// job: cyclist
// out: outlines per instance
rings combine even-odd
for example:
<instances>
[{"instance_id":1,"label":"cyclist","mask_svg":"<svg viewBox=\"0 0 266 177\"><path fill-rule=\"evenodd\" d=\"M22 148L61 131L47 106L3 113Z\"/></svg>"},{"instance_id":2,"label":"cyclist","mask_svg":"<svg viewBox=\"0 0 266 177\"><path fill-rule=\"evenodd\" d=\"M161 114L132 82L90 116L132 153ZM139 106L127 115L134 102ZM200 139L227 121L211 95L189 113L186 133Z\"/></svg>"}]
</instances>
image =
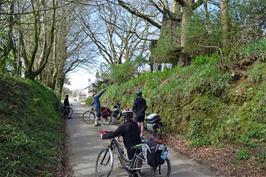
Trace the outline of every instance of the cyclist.
<instances>
[{"instance_id":1,"label":"cyclist","mask_svg":"<svg viewBox=\"0 0 266 177\"><path fill-rule=\"evenodd\" d=\"M132 109L136 116L136 120L140 129L140 136L143 137L144 126L143 124L145 115L146 107L147 109L146 100L142 97L142 93L139 89L136 93L136 97L137 96L135 100L134 101Z\"/></svg>"},{"instance_id":2,"label":"cyclist","mask_svg":"<svg viewBox=\"0 0 266 177\"><path fill-rule=\"evenodd\" d=\"M67 117L70 111L69 105L70 106L68 98L68 94L65 95L64 104L64 109L63 107L64 113L64 118L68 118Z\"/></svg>"},{"instance_id":3,"label":"cyclist","mask_svg":"<svg viewBox=\"0 0 266 177\"><path fill-rule=\"evenodd\" d=\"M65 95L64 103L64 107L69 107L70 103L69 105L68 94Z\"/></svg>"},{"instance_id":4,"label":"cyclist","mask_svg":"<svg viewBox=\"0 0 266 177\"><path fill-rule=\"evenodd\" d=\"M137 123L133 121L133 112L130 110L124 110L126 111L122 112L122 116L124 117L124 123L118 127L115 131L106 134L102 134L101 137L103 139L107 139L114 138L118 136L122 136L123 138L123 142L125 146L127 151L128 159L130 160L133 158L135 151L134 147L133 149L132 147L138 144L141 144L140 131Z\"/></svg>"},{"instance_id":5,"label":"cyclist","mask_svg":"<svg viewBox=\"0 0 266 177\"><path fill-rule=\"evenodd\" d=\"M96 112L95 125L95 126L99 126L102 125L98 123L98 119L102 118L101 117L101 113L100 110L101 106L100 102L100 98L106 90L105 89L103 90L98 94L96 95L97 92L95 91L93 91L93 103L90 105L93 106L93 104Z\"/></svg>"}]
</instances>

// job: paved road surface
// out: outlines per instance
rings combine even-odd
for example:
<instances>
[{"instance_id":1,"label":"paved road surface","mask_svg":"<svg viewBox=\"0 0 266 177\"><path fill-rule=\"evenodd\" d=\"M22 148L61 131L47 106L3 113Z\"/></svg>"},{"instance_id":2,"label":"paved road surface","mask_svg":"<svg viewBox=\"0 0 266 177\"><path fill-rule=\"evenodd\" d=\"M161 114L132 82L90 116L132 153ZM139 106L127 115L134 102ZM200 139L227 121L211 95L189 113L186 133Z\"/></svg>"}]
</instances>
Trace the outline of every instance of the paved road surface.
<instances>
[{"instance_id":1,"label":"paved road surface","mask_svg":"<svg viewBox=\"0 0 266 177\"><path fill-rule=\"evenodd\" d=\"M114 126L103 126L95 128L93 125L88 125L83 122L81 118L82 113L89 108L87 108L77 103L73 103L74 114L71 119L66 120L66 128L67 138L66 143L68 154L69 163L72 168L75 177L95 177L95 164L97 156L101 149L111 142L107 140L101 140L97 131L104 129L111 130L115 128ZM171 177L213 177L220 176L215 172L211 171L208 169L203 167L197 163L189 159L170 149L170 153L171 171ZM126 177L127 175L123 170L119 168L119 163L116 159L114 165L114 170L111 174L112 177Z\"/></svg>"}]
</instances>

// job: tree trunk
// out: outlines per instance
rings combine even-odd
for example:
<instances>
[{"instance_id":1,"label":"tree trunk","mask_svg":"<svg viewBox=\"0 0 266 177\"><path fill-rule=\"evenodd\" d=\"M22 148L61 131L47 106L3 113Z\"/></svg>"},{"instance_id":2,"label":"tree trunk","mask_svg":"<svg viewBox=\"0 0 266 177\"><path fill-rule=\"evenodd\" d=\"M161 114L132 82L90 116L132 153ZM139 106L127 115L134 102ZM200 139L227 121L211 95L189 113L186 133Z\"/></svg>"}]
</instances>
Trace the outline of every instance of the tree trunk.
<instances>
[{"instance_id":1,"label":"tree trunk","mask_svg":"<svg viewBox=\"0 0 266 177\"><path fill-rule=\"evenodd\" d=\"M190 24L193 11L192 10L192 0L186 0L186 2L182 8L183 10L182 16L181 29L181 39L180 44L181 42L181 47L183 47L186 51L186 49L188 42L188 33L187 33L189 29Z\"/></svg>"},{"instance_id":2,"label":"tree trunk","mask_svg":"<svg viewBox=\"0 0 266 177\"><path fill-rule=\"evenodd\" d=\"M55 28L56 12L56 0L53 0L52 3L53 4L51 13L51 24L42 24L42 18L47 19L46 14L40 15L40 12L35 9L35 5L33 0L32 0L31 5L33 10L34 24L34 38L33 36L34 42L33 48L31 51L29 56L26 51L25 44L26 41L22 29L20 29L20 39L22 50L22 52L26 68L25 75L25 77L30 79L33 80L42 72L46 65L50 56L51 51L54 39ZM46 25L51 25L51 26L48 32L46 31L46 27L43 26ZM41 42L42 44L43 42L43 47L39 50ZM39 51L42 51L40 56L37 55L41 52ZM44 41L40 41L42 37ZM32 35L31 33L27 35ZM36 59L40 59L39 61ZM44 2L46 1L41 1ZM45 28L40 28L43 27ZM28 37L30 36L25 36Z\"/></svg>"},{"instance_id":3,"label":"tree trunk","mask_svg":"<svg viewBox=\"0 0 266 177\"><path fill-rule=\"evenodd\" d=\"M179 66L184 66L188 64L189 63L188 52L188 37L189 33L188 33L190 25L193 12L192 7L192 0L186 0L184 5L182 7L183 11L182 16L181 28L181 32L180 45L182 49L182 53L180 55L178 63Z\"/></svg>"},{"instance_id":4,"label":"tree trunk","mask_svg":"<svg viewBox=\"0 0 266 177\"><path fill-rule=\"evenodd\" d=\"M222 44L224 48L226 47L230 47L228 46L229 38L229 21L228 4L228 0L222 0L220 1L221 17L221 22L223 33Z\"/></svg>"}]
</instances>

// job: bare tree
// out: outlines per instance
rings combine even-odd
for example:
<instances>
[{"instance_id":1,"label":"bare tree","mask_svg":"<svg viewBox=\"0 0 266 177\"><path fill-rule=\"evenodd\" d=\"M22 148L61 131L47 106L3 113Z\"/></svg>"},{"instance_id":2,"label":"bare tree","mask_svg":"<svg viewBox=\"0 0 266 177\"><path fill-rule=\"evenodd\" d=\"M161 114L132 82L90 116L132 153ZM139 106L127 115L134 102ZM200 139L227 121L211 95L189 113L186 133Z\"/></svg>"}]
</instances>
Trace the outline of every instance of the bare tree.
<instances>
[{"instance_id":1,"label":"bare tree","mask_svg":"<svg viewBox=\"0 0 266 177\"><path fill-rule=\"evenodd\" d=\"M52 51L50 58L43 72L41 73L40 78L44 84L48 86L53 89L58 96L60 96L62 91L63 85L68 73L74 70L78 67L88 68L92 68L91 66L95 65L96 61L95 53L94 49L91 44L91 42L83 32L78 26L80 26L78 19L77 20L78 13L82 7L78 4L74 3L67 7L65 6L57 11L57 19L55 35ZM63 6L64 1L60 1L60 5Z\"/></svg>"},{"instance_id":2,"label":"bare tree","mask_svg":"<svg viewBox=\"0 0 266 177\"><path fill-rule=\"evenodd\" d=\"M127 10L134 15L139 17L153 25L160 30L160 37L159 42L161 38L165 38L165 35L169 35L168 38L171 46L176 46L169 52L177 51L179 54L186 53L186 49L188 44L187 39L187 34L192 16L194 10L204 3L204 0L196 0L198 1L190 0L175 0L171 1L165 0L158 0L160 1L150 0L142 1L142 4L147 4L150 8L146 8L143 12L142 10L132 3L127 2L122 0L118 0L117 3L122 7ZM153 9L153 14L157 15L153 15L146 9ZM186 60L186 56L181 55L181 60ZM167 56L164 56L162 60L166 61ZM182 61L181 63L186 63L186 61ZM177 58L176 56L172 58Z\"/></svg>"},{"instance_id":3,"label":"bare tree","mask_svg":"<svg viewBox=\"0 0 266 177\"><path fill-rule=\"evenodd\" d=\"M105 3L97 4L97 8L88 8L88 11L84 13L79 17L84 27L84 31L87 35L94 43L98 50L102 58L109 64L120 64L126 60L131 60L135 57L140 55L146 57L148 48L147 42L147 38L151 32L150 31L150 25L124 10L115 5L111 2L107 2Z\"/></svg>"}]
</instances>

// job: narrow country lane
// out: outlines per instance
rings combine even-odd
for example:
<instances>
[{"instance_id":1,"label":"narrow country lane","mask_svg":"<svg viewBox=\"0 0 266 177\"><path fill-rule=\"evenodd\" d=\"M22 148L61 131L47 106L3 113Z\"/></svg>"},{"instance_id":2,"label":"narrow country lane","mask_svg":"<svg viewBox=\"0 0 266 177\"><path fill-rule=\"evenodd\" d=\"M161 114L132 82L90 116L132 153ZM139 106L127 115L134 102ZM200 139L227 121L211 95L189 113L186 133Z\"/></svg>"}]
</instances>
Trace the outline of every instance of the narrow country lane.
<instances>
[{"instance_id":1,"label":"narrow country lane","mask_svg":"<svg viewBox=\"0 0 266 177\"><path fill-rule=\"evenodd\" d=\"M73 172L75 177L95 177L95 164L97 156L101 149L106 146L110 142L107 140L101 140L97 132L101 129L113 130L116 126L103 126L95 128L93 125L89 125L84 123L81 118L82 113L89 108L87 108L77 103L73 103L74 114L71 119L66 120L66 131L67 135L66 146L68 153L68 157L71 168L72 166ZM207 177L220 176L215 172L211 171L195 162L177 153L170 149L170 159L172 171L171 172L171 177ZM114 177L125 177L127 176L126 172L119 168L119 161L115 160L113 173L112 171L111 176Z\"/></svg>"}]
</instances>

